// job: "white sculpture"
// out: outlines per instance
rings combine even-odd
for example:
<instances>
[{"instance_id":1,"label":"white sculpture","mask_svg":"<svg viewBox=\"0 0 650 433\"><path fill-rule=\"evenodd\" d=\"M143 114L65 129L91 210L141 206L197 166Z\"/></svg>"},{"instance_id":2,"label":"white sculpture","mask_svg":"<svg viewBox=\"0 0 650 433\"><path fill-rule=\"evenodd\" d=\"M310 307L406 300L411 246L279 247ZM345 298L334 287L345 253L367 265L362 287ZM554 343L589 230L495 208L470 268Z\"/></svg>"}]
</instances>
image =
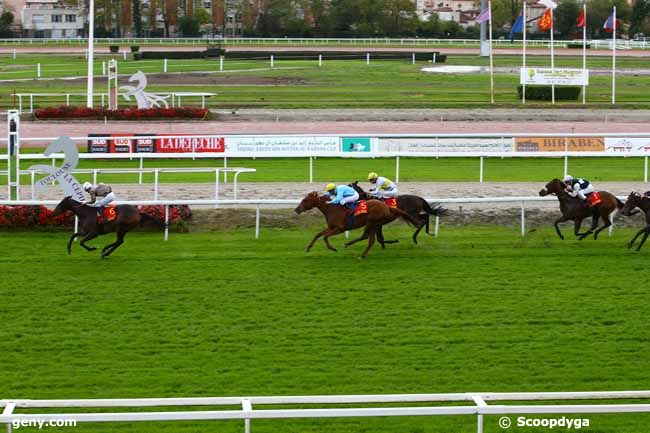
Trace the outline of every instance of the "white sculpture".
<instances>
[{"instance_id":1,"label":"white sculpture","mask_svg":"<svg viewBox=\"0 0 650 433\"><path fill-rule=\"evenodd\" d=\"M64 152L64 159L63 163L60 167L49 165L33 165L29 167L30 170L46 172L47 176L37 181L36 184L42 191L49 184L57 181L63 190L65 195L70 197L79 202L84 202L86 201L82 186L72 174L72 171L76 168L79 158L78 151L75 144L69 137L61 136L49 145L44 153L45 156L49 156L55 153Z\"/></svg>"},{"instance_id":2,"label":"white sculpture","mask_svg":"<svg viewBox=\"0 0 650 433\"><path fill-rule=\"evenodd\" d=\"M156 107L160 108L163 103L164 108L168 108L168 104L166 100L169 96L162 96L146 92L145 89L147 85L147 80L145 75L142 71L138 71L130 77L129 82L138 82L137 86L121 86L120 89L126 92L123 95L127 101L131 101L131 95L135 98L139 109L144 109Z\"/></svg>"}]
</instances>

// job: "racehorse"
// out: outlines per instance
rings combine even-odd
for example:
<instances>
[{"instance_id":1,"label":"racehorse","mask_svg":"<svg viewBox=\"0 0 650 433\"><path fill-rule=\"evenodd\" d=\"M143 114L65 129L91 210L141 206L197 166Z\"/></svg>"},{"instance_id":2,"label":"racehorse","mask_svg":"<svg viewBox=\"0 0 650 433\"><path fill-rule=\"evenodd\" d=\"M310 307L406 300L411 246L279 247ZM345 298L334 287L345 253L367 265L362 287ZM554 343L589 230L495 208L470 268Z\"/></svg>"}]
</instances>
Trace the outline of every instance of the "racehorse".
<instances>
[{"instance_id":1,"label":"racehorse","mask_svg":"<svg viewBox=\"0 0 650 433\"><path fill-rule=\"evenodd\" d=\"M628 197L621 213L626 216L630 216L639 212L638 210L633 212L633 210L637 207L645 213L646 226L637 232L628 245L628 249L631 249L637 238L642 234L644 235L636 250L636 251L640 251L641 248L650 234L650 194L648 193L642 195L636 192L632 192Z\"/></svg>"},{"instance_id":2,"label":"racehorse","mask_svg":"<svg viewBox=\"0 0 650 433\"><path fill-rule=\"evenodd\" d=\"M368 239L368 245L359 258L365 258L375 241L375 236L380 242L384 242L381 230L382 225L389 223L396 219L400 218L415 226L419 222L400 209L391 208L379 200L367 200L367 213L355 216L353 221L350 221L350 211L339 205L327 203L328 197L320 195L317 191L309 192L294 210L298 214L313 208L318 208L326 218L327 227L316 235L306 248L306 252L310 251L315 242L322 236L328 250L337 251L329 242L329 237L342 233L347 230L365 227L363 234L357 239L349 241L344 244L345 248L364 239Z\"/></svg>"},{"instance_id":3,"label":"racehorse","mask_svg":"<svg viewBox=\"0 0 650 433\"><path fill-rule=\"evenodd\" d=\"M413 218L418 220L417 228L412 237L413 242L417 245L417 237L422 228L425 228L426 233L431 235L429 228L429 216L444 216L448 211L437 203L432 206L422 197L414 195L405 194L397 196L397 207L401 210L407 213ZM348 185L356 190L359 194L360 199L368 199L373 198L359 186L357 181Z\"/></svg>"},{"instance_id":4,"label":"racehorse","mask_svg":"<svg viewBox=\"0 0 650 433\"><path fill-rule=\"evenodd\" d=\"M593 233L596 240L601 231L612 225L613 212L622 209L625 204L612 194L605 191L599 191L601 202L593 207L590 208L584 201L579 198L570 196L566 190L566 184L559 179L556 178L547 183L543 189L538 192L540 196L555 194L560 202L560 210L563 215L554 222L555 229L559 237L564 240L563 236L558 225L559 223L574 220L574 233L581 240ZM590 229L584 233L580 233L580 228L583 220L590 216L592 217L592 223ZM598 228L598 221L602 218L604 225Z\"/></svg>"},{"instance_id":5,"label":"racehorse","mask_svg":"<svg viewBox=\"0 0 650 433\"><path fill-rule=\"evenodd\" d=\"M55 216L67 211L72 211L77 217L79 221L79 231L73 234L70 239L67 246L68 252L70 255L73 241L79 236L84 236L79 244L88 251L95 251L97 247L86 246L86 242L98 236L113 232L117 232L117 238L115 242L107 245L102 249L101 254L102 258L106 258L123 243L124 236L129 231L138 226L141 220L146 215L141 215L136 207L131 205L117 205L115 208L117 215L115 221L107 222L102 224L97 221L98 216L96 208L75 200L68 196L63 199L57 206L54 211Z\"/></svg>"}]
</instances>

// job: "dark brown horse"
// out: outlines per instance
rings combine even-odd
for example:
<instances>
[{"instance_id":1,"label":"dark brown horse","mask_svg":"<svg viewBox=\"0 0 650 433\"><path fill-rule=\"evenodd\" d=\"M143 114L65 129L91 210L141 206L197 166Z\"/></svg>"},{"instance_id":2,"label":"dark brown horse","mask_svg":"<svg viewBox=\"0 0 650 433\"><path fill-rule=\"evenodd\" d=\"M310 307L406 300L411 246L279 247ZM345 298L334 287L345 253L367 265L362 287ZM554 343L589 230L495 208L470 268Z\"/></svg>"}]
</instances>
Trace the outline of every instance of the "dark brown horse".
<instances>
[{"instance_id":1,"label":"dark brown horse","mask_svg":"<svg viewBox=\"0 0 650 433\"><path fill-rule=\"evenodd\" d=\"M412 237L413 242L417 244L417 237L422 228L425 228L426 233L431 235L429 228L429 223L430 215L437 216L444 216L448 211L437 203L430 205L424 198L414 195L403 194L397 196L397 205L399 209L407 213L413 218L418 220L417 228ZM348 185L356 190L359 194L360 199L368 199L373 198L359 186L357 181Z\"/></svg>"},{"instance_id":2,"label":"dark brown horse","mask_svg":"<svg viewBox=\"0 0 650 433\"><path fill-rule=\"evenodd\" d=\"M294 210L298 214L317 207L326 218L327 227L316 235L306 248L306 252L310 251L315 242L322 236L328 250L337 251L329 242L329 237L342 233L347 230L365 227L362 236L343 245L347 247L364 239L368 239L368 246L361 255L361 258L366 257L376 238L382 242L381 227L386 224L400 218L416 226L418 222L406 213L398 209L391 208L379 200L367 200L368 213L355 216L351 225L350 216L350 210L336 204L328 204L329 198L322 196L314 190L306 196Z\"/></svg>"},{"instance_id":3,"label":"dark brown horse","mask_svg":"<svg viewBox=\"0 0 650 433\"><path fill-rule=\"evenodd\" d=\"M102 250L101 255L103 259L108 256L123 243L124 236L129 231L138 226L141 220L141 215L136 207L131 205L120 205L116 206L117 217L114 221L105 223L98 223L97 218L97 212L96 208L80 202L76 201L70 197L65 197L57 206L54 211L54 216L67 211L72 211L77 217L79 221L79 231L73 234L69 240L67 248L70 255L72 244L75 238L83 236L79 244L88 251L95 251L97 247L86 246L86 242L93 239L98 236L113 232L117 232L117 238L115 242L105 246Z\"/></svg>"},{"instance_id":4,"label":"dark brown horse","mask_svg":"<svg viewBox=\"0 0 650 433\"><path fill-rule=\"evenodd\" d=\"M640 229L628 244L628 249L631 249L637 238L642 234L645 234L635 251L639 251L647 239L650 234L650 192L643 195L633 191L628 197L621 213L626 216L632 216L640 211L632 211L637 207L645 213L646 227Z\"/></svg>"},{"instance_id":5,"label":"dark brown horse","mask_svg":"<svg viewBox=\"0 0 650 433\"><path fill-rule=\"evenodd\" d=\"M581 240L593 233L596 240L601 231L612 225L612 213L618 209L622 209L625 204L612 194L605 191L599 191L602 202L595 206L590 208L588 204L579 198L570 196L566 191L567 185L557 178L549 182L543 189L539 191L539 195L542 196L553 194L557 196L560 203L560 208L562 216L555 221L554 225L559 238L564 239L558 224L570 220L574 221L574 233ZM584 233L580 233L580 228L583 220L591 216L592 222L590 229ZM604 224L598 228L599 219L602 219Z\"/></svg>"}]
</instances>

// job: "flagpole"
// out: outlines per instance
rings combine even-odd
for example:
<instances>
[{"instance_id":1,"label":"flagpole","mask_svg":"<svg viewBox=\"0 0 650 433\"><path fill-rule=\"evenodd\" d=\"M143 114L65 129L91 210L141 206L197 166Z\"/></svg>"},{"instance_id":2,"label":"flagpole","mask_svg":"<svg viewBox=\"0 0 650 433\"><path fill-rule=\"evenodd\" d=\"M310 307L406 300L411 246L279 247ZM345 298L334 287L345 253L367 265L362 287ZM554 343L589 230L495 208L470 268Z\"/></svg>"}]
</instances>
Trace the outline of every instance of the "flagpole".
<instances>
[{"instance_id":1,"label":"flagpole","mask_svg":"<svg viewBox=\"0 0 650 433\"><path fill-rule=\"evenodd\" d=\"M613 20L612 24L613 28L612 32L613 36L612 40L613 42L613 47L612 68L612 104L615 105L616 97L615 77L616 57L616 32L617 28L616 9L616 5L613 8Z\"/></svg>"},{"instance_id":2,"label":"flagpole","mask_svg":"<svg viewBox=\"0 0 650 433\"><path fill-rule=\"evenodd\" d=\"M551 54L551 75L554 76L554 35L553 37L554 29L554 24L553 9L552 7L550 8L551 22L550 34ZM552 104L555 104L555 85L553 84L551 85L552 89Z\"/></svg>"},{"instance_id":3,"label":"flagpole","mask_svg":"<svg viewBox=\"0 0 650 433\"><path fill-rule=\"evenodd\" d=\"M586 25L587 21L586 8L586 2L583 2L583 15L584 19L583 32L583 71L587 70L586 69ZM583 100L582 102L584 106L586 103L586 84L583 84Z\"/></svg>"},{"instance_id":4,"label":"flagpole","mask_svg":"<svg viewBox=\"0 0 650 433\"><path fill-rule=\"evenodd\" d=\"M492 30L491 5L491 0L488 1L489 25L489 50L490 72L490 83L491 99L491 103L494 104L494 90L493 67Z\"/></svg>"},{"instance_id":5,"label":"flagpole","mask_svg":"<svg viewBox=\"0 0 650 433\"><path fill-rule=\"evenodd\" d=\"M526 69L526 28L527 24L526 13L526 0L524 0L523 3L523 48L522 65L522 69ZM524 80L522 87L522 104L525 104L526 100L525 91L526 93L526 85Z\"/></svg>"}]
</instances>

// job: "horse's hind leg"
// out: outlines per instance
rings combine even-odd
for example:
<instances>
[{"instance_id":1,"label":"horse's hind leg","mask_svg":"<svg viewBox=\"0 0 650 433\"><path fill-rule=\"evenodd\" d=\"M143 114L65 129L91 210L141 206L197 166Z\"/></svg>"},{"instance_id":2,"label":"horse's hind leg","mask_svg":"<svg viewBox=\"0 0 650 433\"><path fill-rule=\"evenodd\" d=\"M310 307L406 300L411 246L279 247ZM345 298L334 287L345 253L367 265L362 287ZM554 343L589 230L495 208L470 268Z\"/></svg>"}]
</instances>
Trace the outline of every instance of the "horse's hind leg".
<instances>
[{"instance_id":1,"label":"horse's hind leg","mask_svg":"<svg viewBox=\"0 0 650 433\"><path fill-rule=\"evenodd\" d=\"M421 223L412 236L412 239L415 244L417 244L417 237L420 231L426 226L426 232L429 233L429 229L428 226L429 226L428 222L428 218L427 216L426 221L421 220Z\"/></svg>"},{"instance_id":2,"label":"horse's hind leg","mask_svg":"<svg viewBox=\"0 0 650 433\"><path fill-rule=\"evenodd\" d=\"M367 224L366 226L363 233L359 238L346 242L344 245L346 248L356 243L366 239L369 237L369 227Z\"/></svg>"},{"instance_id":3,"label":"horse's hind leg","mask_svg":"<svg viewBox=\"0 0 650 433\"><path fill-rule=\"evenodd\" d=\"M86 234L82 240L80 241L80 245L88 251L93 251L97 249L97 247L92 246L87 246L86 243L87 242L99 236L99 233L95 232L91 232L91 233Z\"/></svg>"},{"instance_id":4,"label":"horse's hind leg","mask_svg":"<svg viewBox=\"0 0 650 433\"><path fill-rule=\"evenodd\" d=\"M648 226L644 229L645 231L645 233L639 245L636 250L636 251L640 251L641 247L643 246L650 234L650 226Z\"/></svg>"},{"instance_id":5,"label":"horse's hind leg","mask_svg":"<svg viewBox=\"0 0 650 433\"><path fill-rule=\"evenodd\" d=\"M611 213L610 215L606 215L602 216L602 218L605 223L602 227L599 227L594 233L594 240L597 240L598 236L599 233L603 230L611 226L612 224Z\"/></svg>"},{"instance_id":6,"label":"horse's hind leg","mask_svg":"<svg viewBox=\"0 0 650 433\"><path fill-rule=\"evenodd\" d=\"M579 240L583 240L586 237L594 232L598 226L599 218L600 220L600 215L595 215L593 216L592 217L592 223L590 229L585 232L581 234L579 234Z\"/></svg>"},{"instance_id":7,"label":"horse's hind leg","mask_svg":"<svg viewBox=\"0 0 650 433\"><path fill-rule=\"evenodd\" d=\"M101 254L102 258L106 258L107 257L122 244L123 244L123 240L125 235L125 232L121 231L119 232L118 232L116 241L113 243L108 245L103 248Z\"/></svg>"},{"instance_id":8,"label":"horse's hind leg","mask_svg":"<svg viewBox=\"0 0 650 433\"><path fill-rule=\"evenodd\" d=\"M75 232L70 238L67 246L67 250L70 255L71 253L71 251L72 245L75 239L79 236L83 234L82 232Z\"/></svg>"},{"instance_id":9,"label":"horse's hind leg","mask_svg":"<svg viewBox=\"0 0 650 433\"><path fill-rule=\"evenodd\" d=\"M367 257L369 251L373 245L375 241L375 231L376 231L375 227L369 227L368 230L369 234L368 236L369 242L368 240L368 245L364 251L359 258L363 258Z\"/></svg>"}]
</instances>

